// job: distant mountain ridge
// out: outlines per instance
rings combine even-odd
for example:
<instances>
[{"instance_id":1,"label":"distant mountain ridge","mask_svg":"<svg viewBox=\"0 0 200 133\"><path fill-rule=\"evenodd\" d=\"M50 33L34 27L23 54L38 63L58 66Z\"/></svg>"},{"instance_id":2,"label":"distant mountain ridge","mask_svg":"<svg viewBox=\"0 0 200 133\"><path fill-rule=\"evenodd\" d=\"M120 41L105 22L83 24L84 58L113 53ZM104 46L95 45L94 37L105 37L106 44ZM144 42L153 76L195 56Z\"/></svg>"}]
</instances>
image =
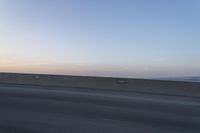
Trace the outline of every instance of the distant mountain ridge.
<instances>
[{"instance_id":1,"label":"distant mountain ridge","mask_svg":"<svg viewBox=\"0 0 200 133\"><path fill-rule=\"evenodd\" d=\"M200 76L187 76L189 77L186 76L184 77L174 77L162 78L158 78L156 79L164 80L177 81L182 81L195 82L200 82Z\"/></svg>"}]
</instances>

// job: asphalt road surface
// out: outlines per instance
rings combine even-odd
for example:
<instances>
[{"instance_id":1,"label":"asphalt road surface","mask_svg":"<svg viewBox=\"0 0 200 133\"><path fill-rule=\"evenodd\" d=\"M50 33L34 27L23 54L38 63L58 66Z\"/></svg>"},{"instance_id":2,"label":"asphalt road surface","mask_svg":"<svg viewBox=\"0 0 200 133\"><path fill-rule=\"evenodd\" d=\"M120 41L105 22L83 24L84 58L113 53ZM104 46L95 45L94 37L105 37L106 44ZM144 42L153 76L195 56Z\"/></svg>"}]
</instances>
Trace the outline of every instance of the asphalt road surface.
<instances>
[{"instance_id":1,"label":"asphalt road surface","mask_svg":"<svg viewBox=\"0 0 200 133\"><path fill-rule=\"evenodd\" d=\"M200 99L193 97L168 96L164 95L147 94L124 92L100 91L89 89L60 88L52 87L44 87L12 85L6 85L0 84L0 133L200 133Z\"/></svg>"}]
</instances>

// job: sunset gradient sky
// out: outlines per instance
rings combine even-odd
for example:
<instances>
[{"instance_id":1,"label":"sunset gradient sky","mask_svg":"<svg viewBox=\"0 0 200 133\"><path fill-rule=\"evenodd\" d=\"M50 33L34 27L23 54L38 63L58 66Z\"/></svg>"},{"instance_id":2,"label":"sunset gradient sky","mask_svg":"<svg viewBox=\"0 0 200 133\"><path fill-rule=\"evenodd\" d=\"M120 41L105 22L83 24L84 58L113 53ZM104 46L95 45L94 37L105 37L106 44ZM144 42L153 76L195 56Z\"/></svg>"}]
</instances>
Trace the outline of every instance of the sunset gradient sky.
<instances>
[{"instance_id":1,"label":"sunset gradient sky","mask_svg":"<svg viewBox=\"0 0 200 133\"><path fill-rule=\"evenodd\" d=\"M61 74L80 75L129 77L136 78L145 78L183 76L196 76L200 75L200 0L0 0L0 72L17 72Z\"/></svg>"}]
</instances>

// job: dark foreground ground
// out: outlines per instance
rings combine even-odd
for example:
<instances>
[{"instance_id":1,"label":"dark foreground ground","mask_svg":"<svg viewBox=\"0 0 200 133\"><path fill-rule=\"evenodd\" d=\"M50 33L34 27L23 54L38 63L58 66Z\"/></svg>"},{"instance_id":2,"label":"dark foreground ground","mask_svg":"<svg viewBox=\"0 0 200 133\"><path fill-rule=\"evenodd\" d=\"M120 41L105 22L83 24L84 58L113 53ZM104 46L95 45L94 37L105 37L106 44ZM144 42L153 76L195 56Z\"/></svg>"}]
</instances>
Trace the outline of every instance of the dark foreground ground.
<instances>
[{"instance_id":1,"label":"dark foreground ground","mask_svg":"<svg viewBox=\"0 0 200 133\"><path fill-rule=\"evenodd\" d=\"M183 97L173 96L157 95L137 93L102 91L93 91L89 89L86 90L69 88L65 90L55 88L26 86L0 85L0 133L200 133L200 99L192 97Z\"/></svg>"}]
</instances>

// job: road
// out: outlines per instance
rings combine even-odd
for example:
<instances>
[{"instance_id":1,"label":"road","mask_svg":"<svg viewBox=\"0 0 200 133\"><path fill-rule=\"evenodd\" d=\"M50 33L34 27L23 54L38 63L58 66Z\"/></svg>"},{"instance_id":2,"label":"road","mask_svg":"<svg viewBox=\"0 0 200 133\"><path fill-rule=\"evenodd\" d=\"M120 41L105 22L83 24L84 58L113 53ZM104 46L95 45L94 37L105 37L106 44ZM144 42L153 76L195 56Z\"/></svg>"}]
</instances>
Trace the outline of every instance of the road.
<instances>
[{"instance_id":1,"label":"road","mask_svg":"<svg viewBox=\"0 0 200 133\"><path fill-rule=\"evenodd\" d=\"M93 89L80 89L68 88L44 87L28 86L18 85L8 85L0 84L0 133L200 133L200 98L160 95L125 92L92 90Z\"/></svg>"}]
</instances>

